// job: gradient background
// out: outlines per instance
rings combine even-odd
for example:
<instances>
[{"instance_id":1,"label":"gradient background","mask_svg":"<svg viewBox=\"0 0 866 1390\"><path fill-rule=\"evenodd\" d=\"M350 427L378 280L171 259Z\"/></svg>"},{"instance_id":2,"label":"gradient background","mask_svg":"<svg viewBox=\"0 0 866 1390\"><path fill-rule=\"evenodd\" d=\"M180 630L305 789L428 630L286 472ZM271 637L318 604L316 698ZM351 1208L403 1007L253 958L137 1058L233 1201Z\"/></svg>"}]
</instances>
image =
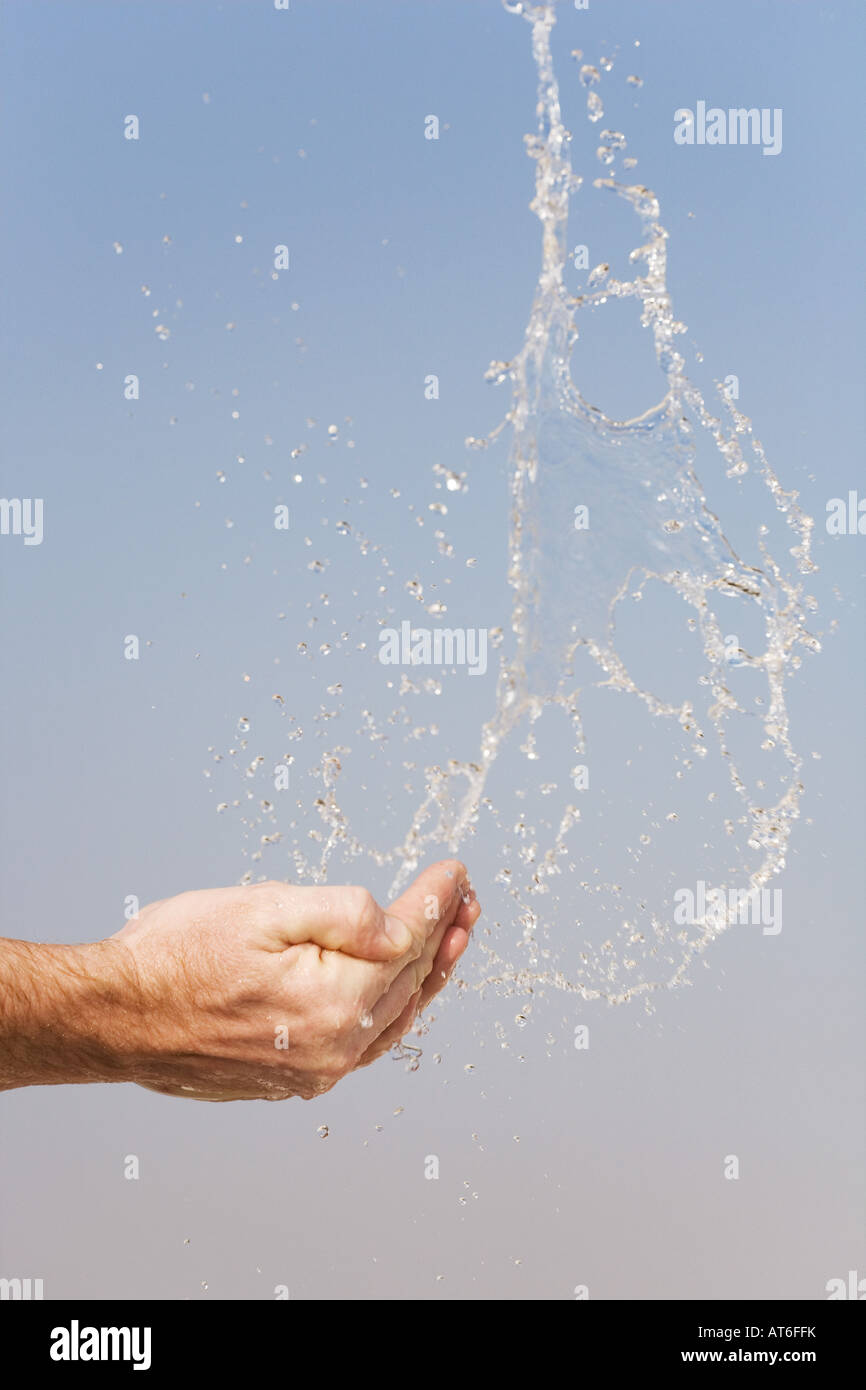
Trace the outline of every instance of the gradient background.
<instances>
[{"instance_id":1,"label":"gradient background","mask_svg":"<svg viewBox=\"0 0 866 1390\"><path fill-rule=\"evenodd\" d=\"M207 748L230 746L239 714L266 706L305 631L309 555L300 540L351 496L355 520L401 555L417 542L405 507L430 500L433 463L472 473L447 526L458 553L477 556L464 622L505 621L506 454L467 454L462 441L499 423L506 405L481 378L488 362L518 350L537 274L539 237L522 137L534 127L535 81L527 25L490 0L358 4L294 0L288 14L256 2L6 3L3 7L3 496L45 498L44 544L0 537L4 687L1 883L3 933L34 940L92 940L121 926L124 902L234 881L254 865L238 816L216 816L214 801L244 794L236 779L216 788ZM779 938L730 932L688 988L658 1000L655 1014L562 1001L501 1048L489 1021L514 1018L515 1003L452 997L414 1074L389 1058L312 1104L195 1106L127 1087L30 1089L0 1097L0 1275L44 1278L46 1297L270 1298L281 1283L297 1298L566 1298L585 1283L592 1298L823 1298L826 1280L866 1269L863 1239L863 537L827 538L822 525L826 500L862 488L863 210L858 184L863 12L857 4L595 0L584 13L562 4L554 42L563 93L577 91L571 48L643 76L629 138L640 176L661 195L676 306L720 375L738 373L741 400L782 479L817 519L814 582L826 650L795 677L790 700L795 742L807 754L805 808L784 878L786 926ZM783 153L674 146L673 110L696 103L784 108ZM650 352L640 345L583 362L584 392L612 412L641 410L660 394ZM293 665L285 698L301 707L327 676ZM292 504L291 551L271 528L274 502ZM472 732L493 688L477 681L462 717ZM291 246L291 271L271 280L273 245ZM574 1022L592 1024L590 1051L570 1047ZM328 576L335 594L352 579L347 557ZM141 661L123 660L125 634L142 637ZM123 140L123 116L140 115L141 140ZM140 375L141 400L123 400L126 373ZM438 143L422 138L428 112L444 124ZM141 1180L124 1180L124 1155L139 1155ZM440 400L424 401L423 378L440 375ZM424 1181L426 1154L440 1156L440 1181ZM740 1157L740 1181L721 1176L728 1153ZM575 136L591 152L597 131L581 124ZM486 881L465 849L483 903ZM284 856L261 869L288 875Z\"/></svg>"}]
</instances>

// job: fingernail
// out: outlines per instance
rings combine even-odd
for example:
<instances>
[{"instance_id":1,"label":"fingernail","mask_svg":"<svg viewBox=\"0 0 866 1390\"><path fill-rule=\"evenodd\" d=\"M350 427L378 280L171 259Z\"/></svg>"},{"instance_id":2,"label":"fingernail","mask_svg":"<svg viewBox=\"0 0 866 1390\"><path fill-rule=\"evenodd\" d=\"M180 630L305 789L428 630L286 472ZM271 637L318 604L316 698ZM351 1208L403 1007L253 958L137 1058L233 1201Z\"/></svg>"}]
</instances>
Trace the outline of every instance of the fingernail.
<instances>
[{"instance_id":1,"label":"fingernail","mask_svg":"<svg viewBox=\"0 0 866 1390\"><path fill-rule=\"evenodd\" d=\"M400 952L406 951L411 946L413 939L411 931L401 919L385 914L384 921L384 929L386 935L396 949Z\"/></svg>"},{"instance_id":2,"label":"fingernail","mask_svg":"<svg viewBox=\"0 0 866 1390\"><path fill-rule=\"evenodd\" d=\"M460 881L457 891L464 904L467 904L474 900L474 891L467 877Z\"/></svg>"}]
</instances>

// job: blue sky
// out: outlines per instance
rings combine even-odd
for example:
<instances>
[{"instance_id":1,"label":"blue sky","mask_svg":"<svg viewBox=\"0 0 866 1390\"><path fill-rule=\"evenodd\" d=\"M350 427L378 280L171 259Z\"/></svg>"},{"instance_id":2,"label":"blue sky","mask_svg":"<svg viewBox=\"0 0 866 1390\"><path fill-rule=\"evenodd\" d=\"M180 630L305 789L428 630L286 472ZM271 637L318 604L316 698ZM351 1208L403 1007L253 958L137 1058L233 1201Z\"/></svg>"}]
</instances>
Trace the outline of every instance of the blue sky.
<instances>
[{"instance_id":1,"label":"blue sky","mask_svg":"<svg viewBox=\"0 0 866 1390\"><path fill-rule=\"evenodd\" d=\"M357 562L333 534L343 515L432 584L445 582L430 534L435 464L469 473L470 492L449 499L448 539L478 566L454 571L455 621L506 621L507 445L476 454L462 444L501 421L507 398L482 373L520 347L539 267L539 241L523 135L534 127L535 78L526 23L486 0L398 3L178 3L24 3L3 11L4 346L3 495L45 498L45 541L38 548L0 537L4 666L2 907L6 935L81 941L117 929L128 893L144 901L192 886L234 882L249 864L238 815L216 816L214 802L243 788L207 751L230 745L240 713L258 719L269 758L279 744L271 693L313 710L328 679L324 662L296 660L312 603L326 583L347 609ZM561 3L554 46L576 167L593 172L596 130L583 121L574 47L590 62L615 54L610 100L670 234L669 287L712 375L737 374L744 408L782 479L818 519L814 585L825 649L792 683L795 740L807 755L807 799L786 882L799 911L775 956L739 939L719 943L708 971L649 1022L633 1011L593 1014L599 1046L578 1082L568 1047L572 1003L559 1001L505 1051L490 1030L512 1002L453 1000L430 1041L446 1060L409 1077L389 1062L313 1107L179 1107L131 1089L8 1096L2 1151L7 1183L26 1193L3 1213L2 1267L43 1270L57 1293L199 1296L202 1278L225 1297L253 1297L285 1275L309 1296L566 1297L584 1273L601 1297L812 1296L857 1263L859 1045L863 1006L853 984L862 955L863 537L827 538L822 522L826 499L862 489L863 207L858 193L862 12L854 3L597 3L584 12ZM590 324L572 367L585 396L618 414L658 399L660 381L650 349L626 314ZM673 112L696 103L783 109L783 151L675 146ZM630 247L631 230L580 192L571 241ZM274 1201L289 1182L339 1189L323 1235L310 1213ZM83 1228L56 1224L75 1191L99 1203L98 1233L85 1254ZM490 703L489 683L444 714L468 738ZM118 1178L122 1153L144 1151L157 1178L134 1195ZM435 1194L416 1182L415 1157L445 1153L449 1178ZM737 1202L713 1172L736 1144L748 1154ZM292 505L290 551L274 535L269 516L278 501ZM273 246L290 246L291 270L271 279ZM144 639L139 663L121 658L126 633ZM378 1200L390 1237L357 1212ZM543 1038L555 1021L566 1041L552 1057ZM321 552L333 561L325 580L305 568ZM384 786L371 791L366 814L383 817ZM366 604L379 557L373 555L359 586ZM190 1224L202 1267L182 1260ZM53 1136L61 1123L72 1157L60 1162ZM122 138L127 114L140 116L140 140ZM140 400L123 399L126 374L139 375ZM424 400L423 379L439 375L439 401ZM423 139L427 114L439 115L440 140ZM42 1215L32 1172L53 1193ZM752 514L732 503L732 525L748 527ZM480 1198L462 1210L464 1173ZM790 1217L813 1209L808 1231Z\"/></svg>"}]
</instances>

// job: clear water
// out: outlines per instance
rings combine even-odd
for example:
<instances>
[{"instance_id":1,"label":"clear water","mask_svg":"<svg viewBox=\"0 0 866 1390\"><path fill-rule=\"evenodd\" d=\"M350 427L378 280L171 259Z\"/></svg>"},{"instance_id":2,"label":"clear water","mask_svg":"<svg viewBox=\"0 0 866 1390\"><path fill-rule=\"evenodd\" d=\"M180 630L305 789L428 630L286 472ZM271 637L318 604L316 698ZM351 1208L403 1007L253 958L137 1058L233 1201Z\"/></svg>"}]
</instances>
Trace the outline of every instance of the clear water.
<instances>
[{"instance_id":1,"label":"clear water","mask_svg":"<svg viewBox=\"0 0 866 1390\"><path fill-rule=\"evenodd\" d=\"M465 597L478 556L502 554L501 538L482 533L473 555L456 555L446 533L448 510L494 451L509 448L510 525L504 611L489 632L496 682L426 667L383 668L377 664L377 625L407 617L430 628L458 621L442 598L451 577L418 578L405 539L384 544L331 517L331 532L352 546L360 575L351 591L321 592L329 562L320 538L306 537L311 639L299 643L291 692L273 695L280 732L241 721L232 760L255 786L237 798L254 859L246 875L371 883L384 898L398 891L427 859L456 850L470 863L485 910L485 932L466 960L464 985L524 996L554 989L620 1002L680 983L735 916L705 911L685 925L675 919L675 894L683 889L746 891L772 886L783 868L802 793L802 760L790 735L785 691L791 673L818 643L808 630L811 521L779 481L748 420L723 388L699 388L685 327L676 317L667 284L668 241L656 195L634 179L627 134L604 126L607 95L639 87L641 79L607 57L568 70L593 131L594 161L581 176L573 170L552 55L554 7L504 4L528 22L538 77L537 130L525 138L535 173L534 209L541 233L541 265L523 346L510 361L493 361L488 378L512 395L503 420L449 468L438 466L428 516L403 517L434 538L443 576L458 564ZM614 419L585 399L579 366L585 341L606 343L604 317L630 308L628 333L652 342L658 375L658 401L629 418ZM630 245L621 274L612 255L576 272L569 248L580 241L582 209L600 198L619 199ZM267 785L277 758L292 766L291 814Z\"/></svg>"}]
</instances>

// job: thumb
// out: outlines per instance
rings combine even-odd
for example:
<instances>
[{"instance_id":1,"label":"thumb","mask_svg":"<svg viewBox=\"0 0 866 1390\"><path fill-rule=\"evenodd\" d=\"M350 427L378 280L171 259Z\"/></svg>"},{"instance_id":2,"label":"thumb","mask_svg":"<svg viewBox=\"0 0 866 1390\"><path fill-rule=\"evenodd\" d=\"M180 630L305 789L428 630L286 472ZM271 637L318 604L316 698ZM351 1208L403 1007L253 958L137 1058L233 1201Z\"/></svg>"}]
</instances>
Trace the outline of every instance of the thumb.
<instances>
[{"instance_id":1,"label":"thumb","mask_svg":"<svg viewBox=\"0 0 866 1390\"><path fill-rule=\"evenodd\" d=\"M287 946L311 942L324 949L341 951L349 955L373 962L392 962L415 946L414 934L399 916L384 911L369 891L359 886L293 888L288 894L284 886L275 905L277 913L276 925L281 939Z\"/></svg>"}]
</instances>

